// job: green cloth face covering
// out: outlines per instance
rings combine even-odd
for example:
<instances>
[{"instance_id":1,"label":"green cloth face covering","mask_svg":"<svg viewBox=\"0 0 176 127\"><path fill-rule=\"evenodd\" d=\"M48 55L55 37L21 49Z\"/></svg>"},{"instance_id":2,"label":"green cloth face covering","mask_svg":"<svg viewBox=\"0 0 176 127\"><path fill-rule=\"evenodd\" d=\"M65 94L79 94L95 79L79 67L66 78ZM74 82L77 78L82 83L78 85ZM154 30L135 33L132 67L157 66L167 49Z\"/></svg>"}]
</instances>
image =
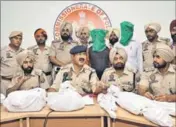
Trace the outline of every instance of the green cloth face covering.
<instances>
[{"instance_id":1,"label":"green cloth face covering","mask_svg":"<svg viewBox=\"0 0 176 127\"><path fill-rule=\"evenodd\" d=\"M107 31L102 29L95 29L91 31L90 34L92 39L93 47L92 45L92 50L95 52L100 52L104 50L105 48L106 50L105 37L107 33Z\"/></svg>"},{"instance_id":2,"label":"green cloth face covering","mask_svg":"<svg viewBox=\"0 0 176 127\"><path fill-rule=\"evenodd\" d=\"M125 21L120 24L121 30L121 38L120 42L123 46L127 46L128 45L130 41L133 36L134 26L133 24L127 21Z\"/></svg>"}]
</instances>

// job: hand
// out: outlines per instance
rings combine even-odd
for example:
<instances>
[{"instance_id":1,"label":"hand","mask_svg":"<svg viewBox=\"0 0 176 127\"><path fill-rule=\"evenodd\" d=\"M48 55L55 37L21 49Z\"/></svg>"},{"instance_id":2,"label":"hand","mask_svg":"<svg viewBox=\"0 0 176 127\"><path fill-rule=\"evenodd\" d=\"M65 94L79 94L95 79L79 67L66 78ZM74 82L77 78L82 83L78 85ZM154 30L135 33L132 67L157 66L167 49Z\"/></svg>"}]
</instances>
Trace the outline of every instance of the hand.
<instances>
[{"instance_id":1,"label":"hand","mask_svg":"<svg viewBox=\"0 0 176 127\"><path fill-rule=\"evenodd\" d=\"M164 94L166 95L160 95L155 97L154 99L157 101L167 102L169 99L168 95Z\"/></svg>"},{"instance_id":2,"label":"hand","mask_svg":"<svg viewBox=\"0 0 176 127\"><path fill-rule=\"evenodd\" d=\"M56 92L56 89L52 88L48 88L47 91L48 92Z\"/></svg>"},{"instance_id":3,"label":"hand","mask_svg":"<svg viewBox=\"0 0 176 127\"><path fill-rule=\"evenodd\" d=\"M107 90L109 86L104 83L105 82L99 81L98 82L98 87L104 90Z\"/></svg>"},{"instance_id":4,"label":"hand","mask_svg":"<svg viewBox=\"0 0 176 127\"><path fill-rule=\"evenodd\" d=\"M147 92L143 95L146 97L152 100L155 98L150 92Z\"/></svg>"},{"instance_id":5,"label":"hand","mask_svg":"<svg viewBox=\"0 0 176 127\"><path fill-rule=\"evenodd\" d=\"M31 77L27 76L20 76L17 80L17 82L20 84L22 84Z\"/></svg>"}]
</instances>

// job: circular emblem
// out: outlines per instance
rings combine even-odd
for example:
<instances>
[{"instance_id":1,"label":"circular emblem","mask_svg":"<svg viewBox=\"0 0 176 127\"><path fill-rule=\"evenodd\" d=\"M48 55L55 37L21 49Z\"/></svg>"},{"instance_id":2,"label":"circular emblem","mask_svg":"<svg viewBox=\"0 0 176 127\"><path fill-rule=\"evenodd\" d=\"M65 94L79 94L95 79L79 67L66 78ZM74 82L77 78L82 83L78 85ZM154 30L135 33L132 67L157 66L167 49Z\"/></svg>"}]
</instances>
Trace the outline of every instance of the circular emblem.
<instances>
[{"instance_id":1,"label":"circular emblem","mask_svg":"<svg viewBox=\"0 0 176 127\"><path fill-rule=\"evenodd\" d=\"M82 2L78 2L80 3L73 4L67 7L60 13L55 22L54 27L54 39L57 40L60 38L60 29L61 25L64 21L68 21L68 22L72 23L73 27L73 33L75 29L80 27L83 26L87 26L90 30L94 28L105 29L106 29L109 27L111 27L111 23L108 16L107 15L101 8L96 5L90 3Z\"/></svg>"}]
</instances>

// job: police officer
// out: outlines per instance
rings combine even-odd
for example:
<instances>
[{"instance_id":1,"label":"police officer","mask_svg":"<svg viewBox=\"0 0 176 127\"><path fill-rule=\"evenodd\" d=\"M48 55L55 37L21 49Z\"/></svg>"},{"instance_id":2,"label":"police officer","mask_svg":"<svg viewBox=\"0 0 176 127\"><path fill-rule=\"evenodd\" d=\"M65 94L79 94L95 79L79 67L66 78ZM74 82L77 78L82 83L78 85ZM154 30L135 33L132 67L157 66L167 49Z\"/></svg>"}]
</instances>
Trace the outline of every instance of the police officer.
<instances>
[{"instance_id":1,"label":"police officer","mask_svg":"<svg viewBox=\"0 0 176 127\"><path fill-rule=\"evenodd\" d=\"M60 33L62 41L53 41L51 45L50 56L50 61L55 65L53 69L53 78L55 78L55 76L61 66L65 66L67 64L71 63L71 57L69 52L71 48L77 45L77 44L72 38L72 33L73 31L72 24L68 22L64 22L61 26L60 31Z\"/></svg>"},{"instance_id":2,"label":"police officer","mask_svg":"<svg viewBox=\"0 0 176 127\"><path fill-rule=\"evenodd\" d=\"M23 37L23 33L20 31L12 31L10 35L9 34L10 43L9 45L2 48L1 51L1 73L0 77L1 83L1 87L0 92L4 94L6 97L6 90L11 81L12 78L14 74L19 66L16 61L16 55L22 51L24 50L21 48L20 48L22 41Z\"/></svg>"},{"instance_id":3,"label":"police officer","mask_svg":"<svg viewBox=\"0 0 176 127\"><path fill-rule=\"evenodd\" d=\"M145 32L147 39L147 40L142 43L142 47L143 61L143 70L145 71L149 71L153 69L153 63L152 65L153 61L152 50L154 49L157 43L163 43L169 45L170 45L170 41L169 43L170 40L166 38L162 38L158 36L159 31L160 33L161 28L160 24L156 23L150 23L146 25L145 24L144 30L145 28Z\"/></svg>"},{"instance_id":4,"label":"police officer","mask_svg":"<svg viewBox=\"0 0 176 127\"><path fill-rule=\"evenodd\" d=\"M172 42L171 49L173 50L174 54L174 59L172 63L175 64L176 64L176 19L174 20L170 23L170 32L173 43Z\"/></svg>"},{"instance_id":5,"label":"police officer","mask_svg":"<svg viewBox=\"0 0 176 127\"><path fill-rule=\"evenodd\" d=\"M147 97L148 98L153 100L171 102L176 102L176 93L175 76L176 72L175 70L175 66L171 64L172 59L173 61L174 55L170 47L164 44L160 43L159 42L156 46L156 49L152 51L153 57L153 65L155 69L151 71L146 72L142 75L142 79L139 84L139 88L138 90L139 94L140 94Z\"/></svg>"},{"instance_id":6,"label":"police officer","mask_svg":"<svg viewBox=\"0 0 176 127\"><path fill-rule=\"evenodd\" d=\"M96 89L96 84L98 80L95 70L90 67L86 64L86 49L88 49L84 46L83 46L79 45L81 46L76 46L71 49L70 51L72 62L72 63L62 67L61 68L57 75L56 74L56 79L55 79L53 84L49 90L47 91L51 92L58 91L61 83L67 80L69 80L71 81L71 85L76 88L77 92L83 95L90 93Z\"/></svg>"},{"instance_id":7,"label":"police officer","mask_svg":"<svg viewBox=\"0 0 176 127\"><path fill-rule=\"evenodd\" d=\"M108 88L111 85L115 85L119 87L122 91L135 91L135 81L134 74L126 68L125 69L125 64L127 60L127 56L126 51L122 48L112 48L109 55L110 61L112 65L110 68L108 68L105 70L101 79L101 81L107 85Z\"/></svg>"},{"instance_id":8,"label":"police officer","mask_svg":"<svg viewBox=\"0 0 176 127\"><path fill-rule=\"evenodd\" d=\"M34 68L35 57L33 53L32 52L28 50L24 50L16 56L16 59L18 63L21 67L13 77L11 82L7 89L7 94L9 94L11 92L18 90L28 90L33 88L40 87L44 89L47 89L49 86L47 79L45 75L41 70Z\"/></svg>"},{"instance_id":9,"label":"police officer","mask_svg":"<svg viewBox=\"0 0 176 127\"><path fill-rule=\"evenodd\" d=\"M117 28L108 28L108 32L106 38L107 36L108 41L106 41L106 44L109 49L113 48L116 43L118 43L120 35L120 30Z\"/></svg>"},{"instance_id":10,"label":"police officer","mask_svg":"<svg viewBox=\"0 0 176 127\"><path fill-rule=\"evenodd\" d=\"M37 43L38 44L28 48L30 50L34 53L35 57L35 62L34 67L37 69L39 69L43 71L47 77L47 79L50 85L52 84L52 65L49 58L50 47L46 46L47 34L45 30L41 28L37 29L34 33L34 36Z\"/></svg>"}]
</instances>

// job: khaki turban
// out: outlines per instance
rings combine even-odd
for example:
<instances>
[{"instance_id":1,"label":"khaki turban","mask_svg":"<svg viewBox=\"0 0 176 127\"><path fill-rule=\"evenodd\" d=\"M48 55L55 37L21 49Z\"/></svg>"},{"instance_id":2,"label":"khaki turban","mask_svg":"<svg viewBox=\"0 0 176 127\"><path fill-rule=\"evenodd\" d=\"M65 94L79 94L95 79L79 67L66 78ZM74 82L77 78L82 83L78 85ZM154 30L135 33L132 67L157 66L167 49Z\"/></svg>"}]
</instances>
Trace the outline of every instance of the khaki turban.
<instances>
[{"instance_id":1,"label":"khaki turban","mask_svg":"<svg viewBox=\"0 0 176 127\"><path fill-rule=\"evenodd\" d=\"M110 51L109 56L110 62L113 63L114 59L114 58L117 52L120 56L122 56L124 60L124 64L127 60L127 55L126 51L122 48L112 48Z\"/></svg>"},{"instance_id":2,"label":"khaki turban","mask_svg":"<svg viewBox=\"0 0 176 127\"><path fill-rule=\"evenodd\" d=\"M22 65L26 58L29 58L33 60L34 61L35 61L35 57L32 51L28 50L25 50L21 52L16 56L16 59L19 65Z\"/></svg>"},{"instance_id":3,"label":"khaki turban","mask_svg":"<svg viewBox=\"0 0 176 127\"><path fill-rule=\"evenodd\" d=\"M60 29L60 34L63 28L64 30L64 28L69 30L70 35L72 35L73 29L72 24L68 22L63 22Z\"/></svg>"},{"instance_id":4,"label":"khaki turban","mask_svg":"<svg viewBox=\"0 0 176 127\"><path fill-rule=\"evenodd\" d=\"M157 33L160 32L161 28L160 24L156 23L150 23L144 26L145 31L147 28L154 29Z\"/></svg>"},{"instance_id":5,"label":"khaki turban","mask_svg":"<svg viewBox=\"0 0 176 127\"><path fill-rule=\"evenodd\" d=\"M89 31L90 31L88 27L81 27L77 30L79 31L76 31L77 38L78 36L79 38L82 32L83 32L87 34L88 37L89 35Z\"/></svg>"},{"instance_id":6,"label":"khaki turban","mask_svg":"<svg viewBox=\"0 0 176 127\"><path fill-rule=\"evenodd\" d=\"M156 47L153 51L152 53L155 54L159 55L159 56L165 60L167 62L171 62L174 58L174 54L171 48L167 45L162 43L158 43L156 46Z\"/></svg>"},{"instance_id":7,"label":"khaki turban","mask_svg":"<svg viewBox=\"0 0 176 127\"><path fill-rule=\"evenodd\" d=\"M110 36L113 31L119 39L120 35L120 30L116 28L109 28L107 29L108 31L107 36L106 36L108 40Z\"/></svg>"},{"instance_id":8,"label":"khaki turban","mask_svg":"<svg viewBox=\"0 0 176 127\"><path fill-rule=\"evenodd\" d=\"M9 39L16 36L23 36L23 33L20 31L12 31L9 36Z\"/></svg>"}]
</instances>

